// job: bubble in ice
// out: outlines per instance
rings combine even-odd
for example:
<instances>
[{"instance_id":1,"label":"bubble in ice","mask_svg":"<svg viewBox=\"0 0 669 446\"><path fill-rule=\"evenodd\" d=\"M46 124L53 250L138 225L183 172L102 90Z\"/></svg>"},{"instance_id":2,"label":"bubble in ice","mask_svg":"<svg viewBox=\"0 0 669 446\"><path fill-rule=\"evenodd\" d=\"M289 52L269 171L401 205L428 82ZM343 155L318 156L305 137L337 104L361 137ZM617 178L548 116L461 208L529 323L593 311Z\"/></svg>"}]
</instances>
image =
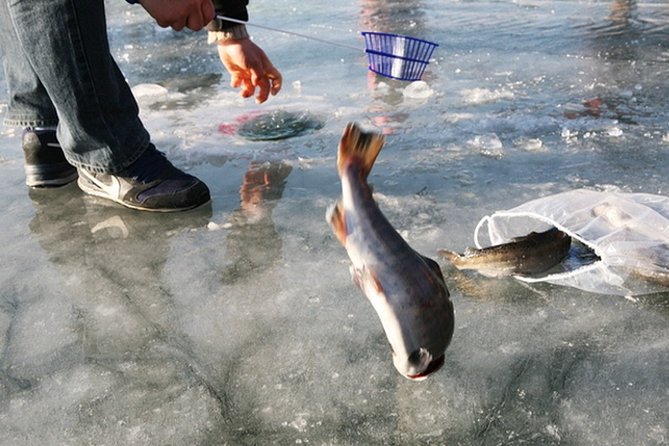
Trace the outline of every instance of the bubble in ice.
<instances>
[{"instance_id":1,"label":"bubble in ice","mask_svg":"<svg viewBox=\"0 0 669 446\"><path fill-rule=\"evenodd\" d=\"M573 131L565 127L566 128L562 128L561 133L561 138L567 141L572 141L578 137L579 132L577 131Z\"/></svg>"},{"instance_id":2,"label":"bubble in ice","mask_svg":"<svg viewBox=\"0 0 669 446\"><path fill-rule=\"evenodd\" d=\"M609 128L607 132L608 136L615 137L619 137L623 135L623 130L616 126L615 127Z\"/></svg>"},{"instance_id":3,"label":"bubble in ice","mask_svg":"<svg viewBox=\"0 0 669 446\"><path fill-rule=\"evenodd\" d=\"M482 155L495 158L499 158L503 156L503 144L499 137L496 134L492 133L490 134L478 135L468 141L469 146L475 149L478 149Z\"/></svg>"},{"instance_id":4,"label":"bubble in ice","mask_svg":"<svg viewBox=\"0 0 669 446\"><path fill-rule=\"evenodd\" d=\"M275 110L270 112L257 115L247 120L240 125L237 131L238 135L246 139L253 141L280 140L298 136L308 131L321 129L324 124L322 120L310 113L304 112L292 112L284 110Z\"/></svg>"},{"instance_id":5,"label":"bubble in ice","mask_svg":"<svg viewBox=\"0 0 669 446\"><path fill-rule=\"evenodd\" d=\"M133 93L136 98L157 97L166 97L169 91L164 87L157 84L143 83L136 85L131 89Z\"/></svg>"},{"instance_id":6,"label":"bubble in ice","mask_svg":"<svg viewBox=\"0 0 669 446\"><path fill-rule=\"evenodd\" d=\"M424 99L431 96L435 93L430 86L424 81L414 81L407 86L403 91L403 96L407 98L418 99Z\"/></svg>"},{"instance_id":7,"label":"bubble in ice","mask_svg":"<svg viewBox=\"0 0 669 446\"><path fill-rule=\"evenodd\" d=\"M515 146L523 150L531 152L544 151L545 147L542 140L538 138L531 138L521 137L514 141Z\"/></svg>"},{"instance_id":8,"label":"bubble in ice","mask_svg":"<svg viewBox=\"0 0 669 446\"><path fill-rule=\"evenodd\" d=\"M390 85L385 82L381 81L376 85L376 92L381 93L387 94L388 93L392 90L391 89Z\"/></svg>"}]
</instances>

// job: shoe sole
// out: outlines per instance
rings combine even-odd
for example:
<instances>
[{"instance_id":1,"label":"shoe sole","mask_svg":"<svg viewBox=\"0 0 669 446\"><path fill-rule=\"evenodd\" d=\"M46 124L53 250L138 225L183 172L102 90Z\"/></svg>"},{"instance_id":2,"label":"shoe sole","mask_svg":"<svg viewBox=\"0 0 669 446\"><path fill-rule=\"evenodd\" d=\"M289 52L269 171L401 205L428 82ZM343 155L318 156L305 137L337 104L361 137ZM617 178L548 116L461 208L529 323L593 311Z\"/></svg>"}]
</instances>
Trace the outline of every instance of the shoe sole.
<instances>
[{"instance_id":1,"label":"shoe sole","mask_svg":"<svg viewBox=\"0 0 669 446\"><path fill-rule=\"evenodd\" d=\"M200 203L185 207L175 208L151 208L139 206L122 200L123 199L111 195L95 182L91 179L86 177L84 172L79 177L77 183L80 189L87 194L115 202L125 207L132 209L144 211L163 213L187 211L198 207L210 202L210 200Z\"/></svg>"},{"instance_id":2,"label":"shoe sole","mask_svg":"<svg viewBox=\"0 0 669 446\"><path fill-rule=\"evenodd\" d=\"M64 186L73 182L78 178L78 171L68 164L63 166L55 165L29 165L24 166L27 186L37 188L51 188Z\"/></svg>"}]
</instances>

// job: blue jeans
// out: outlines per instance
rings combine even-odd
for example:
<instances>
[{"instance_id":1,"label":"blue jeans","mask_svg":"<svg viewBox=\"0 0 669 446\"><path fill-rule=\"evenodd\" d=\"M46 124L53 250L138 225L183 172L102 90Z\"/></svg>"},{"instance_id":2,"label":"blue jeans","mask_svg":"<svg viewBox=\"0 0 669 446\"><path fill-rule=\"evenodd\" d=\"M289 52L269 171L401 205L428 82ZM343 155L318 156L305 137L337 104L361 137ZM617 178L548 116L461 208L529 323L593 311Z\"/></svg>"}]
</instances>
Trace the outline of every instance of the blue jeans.
<instances>
[{"instance_id":1,"label":"blue jeans","mask_svg":"<svg viewBox=\"0 0 669 446\"><path fill-rule=\"evenodd\" d=\"M6 79L9 87L9 106L5 124L27 127L42 127L57 126L58 138L67 159L72 165L98 172L114 173L126 167L138 158L149 145L149 134L138 117L139 109L131 91L110 52L107 34L104 0L0 0L0 44L3 50Z\"/></svg>"}]
</instances>

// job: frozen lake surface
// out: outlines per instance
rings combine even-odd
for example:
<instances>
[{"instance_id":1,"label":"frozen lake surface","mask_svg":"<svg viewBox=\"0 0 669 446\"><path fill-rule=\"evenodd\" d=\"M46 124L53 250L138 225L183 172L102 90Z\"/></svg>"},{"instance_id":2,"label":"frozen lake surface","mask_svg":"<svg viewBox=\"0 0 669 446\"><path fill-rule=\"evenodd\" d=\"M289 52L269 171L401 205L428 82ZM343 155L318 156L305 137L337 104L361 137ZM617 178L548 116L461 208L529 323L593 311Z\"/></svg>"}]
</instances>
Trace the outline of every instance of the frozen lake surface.
<instances>
[{"instance_id":1,"label":"frozen lake surface","mask_svg":"<svg viewBox=\"0 0 669 446\"><path fill-rule=\"evenodd\" d=\"M416 250L435 259L438 247L459 250L471 245L474 227L482 216L546 195L584 187L669 195L669 3L665 1L507 1L373 0L300 2L251 0L252 21L363 48L359 30L399 32L440 43L420 88L370 75L363 53L257 28L249 29L285 76L284 91L261 106L239 98L203 33L175 32L156 27L140 7L117 0L107 2L112 50L138 97L144 121L155 142L177 164L204 179L212 190L212 205L179 216L136 213L83 195L75 185L56 190L30 191L24 185L20 130L4 127L0 147L0 205L4 210L0 225L0 445L240 445L244 444L669 445L669 292L629 299L545 284L524 285L512 279L488 279L456 271L439 258L456 310L455 332L443 369L421 383L408 381L395 371L379 319L349 277L348 258L325 222L325 210L341 193L334 160L339 136L349 120L387 133L386 144L370 177L381 210ZM259 112L304 114L318 124L291 138L259 141L241 137L235 131ZM5 114L7 98L2 94L0 116Z\"/></svg>"}]
</instances>

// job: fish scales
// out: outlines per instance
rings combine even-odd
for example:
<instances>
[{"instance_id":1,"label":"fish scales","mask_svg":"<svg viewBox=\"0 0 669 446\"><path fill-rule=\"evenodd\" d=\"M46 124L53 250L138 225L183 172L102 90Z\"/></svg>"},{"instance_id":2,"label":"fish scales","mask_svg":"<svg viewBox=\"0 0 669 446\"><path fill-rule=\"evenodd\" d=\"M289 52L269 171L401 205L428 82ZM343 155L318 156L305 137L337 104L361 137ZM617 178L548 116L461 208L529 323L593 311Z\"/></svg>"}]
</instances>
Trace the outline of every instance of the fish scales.
<instances>
[{"instance_id":1,"label":"fish scales","mask_svg":"<svg viewBox=\"0 0 669 446\"><path fill-rule=\"evenodd\" d=\"M463 254L447 250L439 250L440 254L445 257L458 269L464 269L475 270L484 275L494 277L498 277L516 274L527 275L537 274L545 271L558 264L568 254L571 244L571 237L567 234L554 227L541 233L533 232L525 236L515 238L510 242L480 249L467 248Z\"/></svg>"},{"instance_id":2,"label":"fish scales","mask_svg":"<svg viewBox=\"0 0 669 446\"><path fill-rule=\"evenodd\" d=\"M351 273L354 281L367 297L379 317L391 347L394 365L403 376L416 380L421 379L440 368L444 361L444 353L451 339L453 331L453 307L439 265L433 260L419 254L400 236L381 211L373 198L372 189L367 182L367 177L383 143L383 137L379 134L362 132L355 124L349 124L341 138L337 163L342 186L342 198L337 204L329 209L327 217L337 237L346 250L352 263Z\"/></svg>"}]
</instances>

